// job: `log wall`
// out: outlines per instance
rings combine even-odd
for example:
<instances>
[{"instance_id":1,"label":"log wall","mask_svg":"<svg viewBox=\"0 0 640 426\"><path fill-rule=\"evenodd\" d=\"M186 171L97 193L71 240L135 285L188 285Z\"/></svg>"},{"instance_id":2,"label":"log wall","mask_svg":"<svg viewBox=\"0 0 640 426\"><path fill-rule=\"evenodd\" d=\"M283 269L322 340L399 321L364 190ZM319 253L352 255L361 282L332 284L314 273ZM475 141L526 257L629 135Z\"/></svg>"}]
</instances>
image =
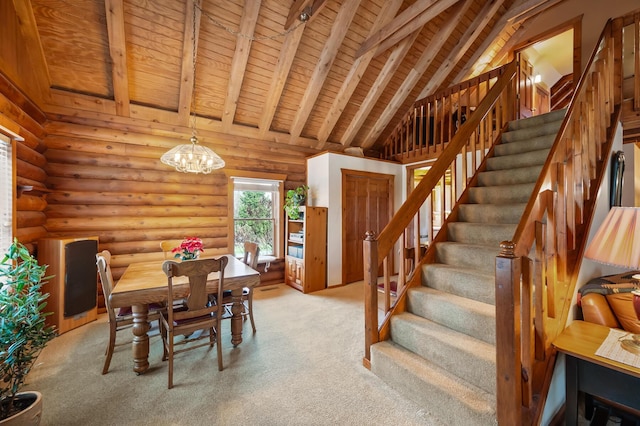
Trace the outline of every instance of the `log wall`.
<instances>
[{"instance_id":1,"label":"log wall","mask_svg":"<svg viewBox=\"0 0 640 426\"><path fill-rule=\"evenodd\" d=\"M185 143L185 134L176 134L175 138L153 134L153 130L137 132L119 125L99 126L50 120L46 125L46 184L50 191L46 211L46 228L49 236L99 236L99 250L108 249L112 254L112 270L116 281L130 263L164 258L159 245L161 240L197 236L202 238L207 254L230 253L227 182L224 170L218 170L206 175L180 173L160 162L159 158L172 144ZM256 172L274 172L274 161L247 158L246 151L260 152L260 145L268 152L266 142L247 139L246 144L237 147L234 152L227 148L223 157L230 168ZM305 182L306 162L303 155L291 155L288 162L279 154L281 164L275 169L288 175L285 188L292 188ZM269 271L269 283L279 279L272 274L281 269L275 268ZM199 133L201 141L207 138Z\"/></svg>"},{"instance_id":2,"label":"log wall","mask_svg":"<svg viewBox=\"0 0 640 426\"><path fill-rule=\"evenodd\" d=\"M0 126L22 137L25 141L15 141L17 185L26 185L33 186L35 190L28 192L23 192L17 197L17 191L13 191L16 197L16 231L14 236L34 254L35 244L38 239L47 236L45 211L47 206L46 192L42 191L46 184L46 159L44 155L46 148L44 141L45 133L43 126L45 119L44 113L34 104L4 75L0 73Z\"/></svg>"}]
</instances>

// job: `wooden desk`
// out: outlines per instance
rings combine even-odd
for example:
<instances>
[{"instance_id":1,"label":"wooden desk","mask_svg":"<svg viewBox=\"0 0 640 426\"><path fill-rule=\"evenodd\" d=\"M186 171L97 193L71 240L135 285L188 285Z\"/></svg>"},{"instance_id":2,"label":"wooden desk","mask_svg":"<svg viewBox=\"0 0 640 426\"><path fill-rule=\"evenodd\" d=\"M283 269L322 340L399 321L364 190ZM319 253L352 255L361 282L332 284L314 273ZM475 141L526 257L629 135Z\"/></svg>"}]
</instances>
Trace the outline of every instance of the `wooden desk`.
<instances>
[{"instance_id":1,"label":"wooden desk","mask_svg":"<svg viewBox=\"0 0 640 426\"><path fill-rule=\"evenodd\" d=\"M133 342L132 346L134 362L134 370L138 375L148 370L149 340L147 333L149 329L148 318L148 303L167 302L167 278L162 269L163 260L154 262L134 263L130 264L114 288L110 296L111 306L115 308L132 306L133 316ZM254 287L260 284L260 277L259 273L231 255L225 255L229 260L224 272L224 290L231 290L233 302L231 324L232 337L231 341L234 347L242 343L242 304L241 299L243 287ZM173 283L175 298L185 296L188 288L188 281L186 277L176 277ZM217 282L217 273L206 283L212 294L216 292Z\"/></svg>"},{"instance_id":2,"label":"wooden desk","mask_svg":"<svg viewBox=\"0 0 640 426\"><path fill-rule=\"evenodd\" d=\"M578 397L578 391L582 391L591 395L598 396L640 410L640 395L637 391L640 387L640 369L610 359L595 355L595 353L607 336L610 329L604 326L582 321L574 321L553 341L553 346L566 355L566 406L565 425L577 425Z\"/></svg>"}]
</instances>

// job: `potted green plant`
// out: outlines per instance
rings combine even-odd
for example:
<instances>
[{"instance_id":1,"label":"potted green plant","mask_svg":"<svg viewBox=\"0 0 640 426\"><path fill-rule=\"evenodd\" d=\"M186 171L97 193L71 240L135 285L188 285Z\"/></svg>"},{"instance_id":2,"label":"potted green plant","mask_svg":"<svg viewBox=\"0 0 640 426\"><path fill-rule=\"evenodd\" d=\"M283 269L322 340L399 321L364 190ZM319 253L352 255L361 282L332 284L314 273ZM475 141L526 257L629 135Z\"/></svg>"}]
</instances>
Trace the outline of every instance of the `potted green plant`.
<instances>
[{"instance_id":1,"label":"potted green plant","mask_svg":"<svg viewBox=\"0 0 640 426\"><path fill-rule=\"evenodd\" d=\"M304 205L307 197L309 186L303 185L293 189L287 191L284 205L284 209L288 216L290 220L295 220L300 218L300 212L299 207Z\"/></svg>"},{"instance_id":2,"label":"potted green plant","mask_svg":"<svg viewBox=\"0 0 640 426\"><path fill-rule=\"evenodd\" d=\"M41 292L41 287L49 277L44 276L47 265L41 266L24 245L15 238L0 264L0 366L0 424L38 424L42 407L42 396L38 391L19 392L23 386L27 375L42 350L55 335L54 328L46 325L45 318L48 314L43 311L48 295ZM29 419L29 423L24 423L22 419L26 415Z\"/></svg>"}]
</instances>

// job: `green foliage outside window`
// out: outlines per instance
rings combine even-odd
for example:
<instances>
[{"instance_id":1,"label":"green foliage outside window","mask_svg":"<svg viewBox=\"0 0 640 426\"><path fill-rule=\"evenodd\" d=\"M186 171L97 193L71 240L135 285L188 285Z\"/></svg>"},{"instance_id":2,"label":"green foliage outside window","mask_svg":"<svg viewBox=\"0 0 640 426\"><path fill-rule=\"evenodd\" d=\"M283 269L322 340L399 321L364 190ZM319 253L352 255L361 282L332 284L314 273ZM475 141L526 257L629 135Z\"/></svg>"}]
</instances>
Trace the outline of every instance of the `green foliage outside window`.
<instances>
[{"instance_id":1,"label":"green foliage outside window","mask_svg":"<svg viewBox=\"0 0 640 426\"><path fill-rule=\"evenodd\" d=\"M235 191L235 200L234 204L235 208L234 216L235 232L235 255L239 256L244 253L244 241L252 241L257 243L260 247L260 253L266 255L271 255L274 251L274 224L272 192L250 191Z\"/></svg>"}]
</instances>

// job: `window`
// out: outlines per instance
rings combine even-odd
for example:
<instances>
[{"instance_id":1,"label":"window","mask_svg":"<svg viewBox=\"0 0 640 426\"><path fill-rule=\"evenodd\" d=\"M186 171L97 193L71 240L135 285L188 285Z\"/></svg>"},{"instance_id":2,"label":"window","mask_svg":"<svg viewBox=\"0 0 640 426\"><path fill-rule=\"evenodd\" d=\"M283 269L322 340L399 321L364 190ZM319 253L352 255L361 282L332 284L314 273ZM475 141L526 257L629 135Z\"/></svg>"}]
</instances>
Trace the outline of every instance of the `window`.
<instances>
[{"instance_id":1,"label":"window","mask_svg":"<svg viewBox=\"0 0 640 426\"><path fill-rule=\"evenodd\" d=\"M278 257L280 252L281 228L281 195L282 181L276 180L241 177L233 177L233 239L234 253L237 257L244 255L244 241L252 241L258 243L260 250L260 255Z\"/></svg>"},{"instance_id":2,"label":"window","mask_svg":"<svg viewBox=\"0 0 640 426\"><path fill-rule=\"evenodd\" d=\"M12 223L13 211L13 177L12 154L12 147L10 139L0 133L0 250L1 248L0 257L4 256L6 250L11 244L13 236L13 227Z\"/></svg>"}]
</instances>

